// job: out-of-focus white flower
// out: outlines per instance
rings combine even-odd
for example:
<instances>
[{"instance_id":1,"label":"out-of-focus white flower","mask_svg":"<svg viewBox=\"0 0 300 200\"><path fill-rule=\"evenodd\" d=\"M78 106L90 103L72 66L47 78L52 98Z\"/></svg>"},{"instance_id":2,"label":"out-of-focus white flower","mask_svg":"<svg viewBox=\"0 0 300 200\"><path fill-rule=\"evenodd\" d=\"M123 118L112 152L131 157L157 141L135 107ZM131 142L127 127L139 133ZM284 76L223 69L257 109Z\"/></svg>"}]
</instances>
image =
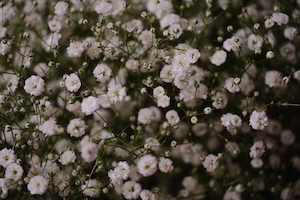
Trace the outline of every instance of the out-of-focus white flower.
<instances>
[{"instance_id":1,"label":"out-of-focus white flower","mask_svg":"<svg viewBox=\"0 0 300 200\"><path fill-rule=\"evenodd\" d=\"M72 58L75 57L81 57L82 54L85 50L83 43L79 41L74 41L76 42L71 42L69 46L68 48L67 46L67 52L68 56Z\"/></svg>"},{"instance_id":2,"label":"out-of-focus white flower","mask_svg":"<svg viewBox=\"0 0 300 200\"><path fill-rule=\"evenodd\" d=\"M68 3L63 1L60 1L56 3L54 7L54 13L58 16L60 16L65 15L68 11L69 4Z\"/></svg>"},{"instance_id":3,"label":"out-of-focus white flower","mask_svg":"<svg viewBox=\"0 0 300 200\"><path fill-rule=\"evenodd\" d=\"M153 156L149 154L147 155L145 155L140 158L139 159L137 162L137 166L139 173L143 175L145 177L153 175L157 170L157 161L156 157Z\"/></svg>"},{"instance_id":4,"label":"out-of-focus white flower","mask_svg":"<svg viewBox=\"0 0 300 200\"><path fill-rule=\"evenodd\" d=\"M281 73L275 70L271 70L271 71L266 72L265 77L265 84L269 86L270 87L274 87L274 88L282 86L281 85L282 81L282 77Z\"/></svg>"},{"instance_id":5,"label":"out-of-focus white flower","mask_svg":"<svg viewBox=\"0 0 300 200\"><path fill-rule=\"evenodd\" d=\"M56 20L52 20L48 22L48 25L49 29L53 32L59 32L61 30L62 26L60 22Z\"/></svg>"},{"instance_id":6,"label":"out-of-focus white flower","mask_svg":"<svg viewBox=\"0 0 300 200\"><path fill-rule=\"evenodd\" d=\"M8 193L8 188L6 184L6 182L7 182L5 178L0 178L0 182L1 194L1 198L4 199L7 197Z\"/></svg>"},{"instance_id":7,"label":"out-of-focus white flower","mask_svg":"<svg viewBox=\"0 0 300 200\"><path fill-rule=\"evenodd\" d=\"M270 19L276 23L278 25L280 25L287 24L289 20L289 16L287 14L278 12L277 13L273 13Z\"/></svg>"},{"instance_id":8,"label":"out-of-focus white flower","mask_svg":"<svg viewBox=\"0 0 300 200\"><path fill-rule=\"evenodd\" d=\"M99 147L97 146L98 145L92 142L89 141L81 143L81 157L87 162L93 162L98 156Z\"/></svg>"},{"instance_id":9,"label":"out-of-focus white flower","mask_svg":"<svg viewBox=\"0 0 300 200\"><path fill-rule=\"evenodd\" d=\"M110 15L113 11L113 6L112 4L105 1L101 1L103 2L99 2L95 7L95 10L97 14L105 16Z\"/></svg>"},{"instance_id":10,"label":"out-of-focus white flower","mask_svg":"<svg viewBox=\"0 0 300 200\"><path fill-rule=\"evenodd\" d=\"M95 179L90 179L86 181L85 180L85 184L81 186L82 191L85 196L94 197L99 197L101 190L101 185L99 181Z\"/></svg>"},{"instance_id":11,"label":"out-of-focus white flower","mask_svg":"<svg viewBox=\"0 0 300 200\"><path fill-rule=\"evenodd\" d=\"M99 108L98 98L97 98L93 96L89 96L89 97L83 99L81 105L81 111L87 115L90 115Z\"/></svg>"},{"instance_id":12,"label":"out-of-focus white flower","mask_svg":"<svg viewBox=\"0 0 300 200\"><path fill-rule=\"evenodd\" d=\"M126 88L124 87L120 84L115 84L111 85L108 89L107 94L113 104L114 103L120 102L124 100L127 94L126 92Z\"/></svg>"},{"instance_id":13,"label":"out-of-focus white flower","mask_svg":"<svg viewBox=\"0 0 300 200\"><path fill-rule=\"evenodd\" d=\"M173 162L171 159L167 158L165 158L161 157L159 160L158 166L161 172L165 173L170 172L174 169Z\"/></svg>"},{"instance_id":14,"label":"out-of-focus white flower","mask_svg":"<svg viewBox=\"0 0 300 200\"><path fill-rule=\"evenodd\" d=\"M220 51L216 51L212 56L210 59L211 63L217 66L219 66L225 62L227 58L227 53L223 50L218 50Z\"/></svg>"},{"instance_id":15,"label":"out-of-focus white flower","mask_svg":"<svg viewBox=\"0 0 300 200\"><path fill-rule=\"evenodd\" d=\"M53 118L51 118L47 120L41 125L40 124L39 130L45 134L45 136L51 136L55 135L58 131L58 127L59 128L55 119Z\"/></svg>"},{"instance_id":16,"label":"out-of-focus white flower","mask_svg":"<svg viewBox=\"0 0 300 200\"><path fill-rule=\"evenodd\" d=\"M9 164L5 170L5 175L4 177L8 179L13 179L15 181L19 181L22 176L24 171L22 167L19 165L15 163L10 163L12 164Z\"/></svg>"},{"instance_id":17,"label":"out-of-focus white flower","mask_svg":"<svg viewBox=\"0 0 300 200\"><path fill-rule=\"evenodd\" d=\"M64 151L62 155L60 157L59 161L62 165L66 165L70 163L74 163L76 158L76 156L74 152L70 150L65 150L67 151Z\"/></svg>"},{"instance_id":18,"label":"out-of-focus white flower","mask_svg":"<svg viewBox=\"0 0 300 200\"><path fill-rule=\"evenodd\" d=\"M295 139L296 138L294 133L291 130L287 129L288 130L283 130L280 136L280 138L281 142L285 145L290 145L294 143Z\"/></svg>"},{"instance_id":19,"label":"out-of-focus white flower","mask_svg":"<svg viewBox=\"0 0 300 200\"><path fill-rule=\"evenodd\" d=\"M143 189L140 194L140 196L141 200L156 200L156 198L154 194L150 191L145 189Z\"/></svg>"},{"instance_id":20,"label":"out-of-focus white flower","mask_svg":"<svg viewBox=\"0 0 300 200\"><path fill-rule=\"evenodd\" d=\"M248 48L253 51L255 51L257 49L262 47L263 42L263 38L261 36L253 34L251 34L248 38Z\"/></svg>"}]
</instances>

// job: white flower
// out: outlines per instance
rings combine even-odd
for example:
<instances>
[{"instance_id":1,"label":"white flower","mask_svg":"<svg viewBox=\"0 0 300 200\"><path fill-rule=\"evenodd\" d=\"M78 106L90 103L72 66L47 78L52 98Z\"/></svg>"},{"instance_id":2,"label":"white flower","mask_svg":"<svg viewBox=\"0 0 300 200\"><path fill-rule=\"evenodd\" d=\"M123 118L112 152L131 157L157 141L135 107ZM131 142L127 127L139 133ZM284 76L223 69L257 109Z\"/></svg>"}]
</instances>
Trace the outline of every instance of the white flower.
<instances>
[{"instance_id":1,"label":"white flower","mask_svg":"<svg viewBox=\"0 0 300 200\"><path fill-rule=\"evenodd\" d=\"M0 39L4 38L6 34L7 30L7 28L5 27L0 26Z\"/></svg>"},{"instance_id":2,"label":"white flower","mask_svg":"<svg viewBox=\"0 0 300 200\"><path fill-rule=\"evenodd\" d=\"M98 98L97 98L93 96L89 96L89 97L83 99L81 105L81 111L87 115L90 115L99 108Z\"/></svg>"},{"instance_id":3,"label":"white flower","mask_svg":"<svg viewBox=\"0 0 300 200\"><path fill-rule=\"evenodd\" d=\"M0 54L3 55L4 55L9 52L11 48L11 44L10 41L4 40L6 41L2 40L0 42Z\"/></svg>"},{"instance_id":4,"label":"white flower","mask_svg":"<svg viewBox=\"0 0 300 200\"><path fill-rule=\"evenodd\" d=\"M173 66L171 65L165 65L160 72L160 77L163 81L167 83L171 83L173 81L174 77Z\"/></svg>"},{"instance_id":5,"label":"white flower","mask_svg":"<svg viewBox=\"0 0 300 200\"><path fill-rule=\"evenodd\" d=\"M41 77L45 77L48 73L50 69L50 67L45 63L38 63L38 64L34 66L34 72Z\"/></svg>"},{"instance_id":6,"label":"white flower","mask_svg":"<svg viewBox=\"0 0 300 200\"><path fill-rule=\"evenodd\" d=\"M282 82L282 77L281 73L275 70L271 70L271 71L266 72L265 77L265 84L269 86L270 87L280 87Z\"/></svg>"},{"instance_id":7,"label":"white flower","mask_svg":"<svg viewBox=\"0 0 300 200\"><path fill-rule=\"evenodd\" d=\"M74 41L76 42L71 42L68 48L67 49L67 53L69 57L81 57L81 56L85 49L83 43L79 41Z\"/></svg>"},{"instance_id":8,"label":"white flower","mask_svg":"<svg viewBox=\"0 0 300 200\"><path fill-rule=\"evenodd\" d=\"M130 59L126 61L125 66L126 68L130 70L135 71L137 70L139 66L139 62L138 61L133 59Z\"/></svg>"},{"instance_id":9,"label":"white flower","mask_svg":"<svg viewBox=\"0 0 300 200\"><path fill-rule=\"evenodd\" d=\"M132 32L135 31L136 33L140 33L143 29L143 22L142 24L141 20L138 19L134 19L125 23L123 28L127 30L128 32Z\"/></svg>"},{"instance_id":10,"label":"white flower","mask_svg":"<svg viewBox=\"0 0 300 200\"><path fill-rule=\"evenodd\" d=\"M44 194L46 191L48 187L48 180L42 176L40 175L35 175L37 176L32 177L29 182L27 186L28 190L29 190L31 195L36 195L34 194L40 195Z\"/></svg>"},{"instance_id":11,"label":"white flower","mask_svg":"<svg viewBox=\"0 0 300 200\"><path fill-rule=\"evenodd\" d=\"M74 73L73 73L69 75L66 75L65 84L65 85L68 90L68 91L73 92L77 92L81 86L81 82L78 76Z\"/></svg>"},{"instance_id":12,"label":"white flower","mask_svg":"<svg viewBox=\"0 0 300 200\"><path fill-rule=\"evenodd\" d=\"M241 39L237 37L233 37L235 36L232 37L227 39L223 42L223 48L227 50L228 52L233 51L233 52L238 51L241 47L240 41Z\"/></svg>"},{"instance_id":13,"label":"white flower","mask_svg":"<svg viewBox=\"0 0 300 200\"><path fill-rule=\"evenodd\" d=\"M156 198L154 194L150 191L145 189L143 189L140 194L140 196L141 200L156 200Z\"/></svg>"},{"instance_id":14,"label":"white flower","mask_svg":"<svg viewBox=\"0 0 300 200\"><path fill-rule=\"evenodd\" d=\"M284 13L279 13L280 12L276 13L273 13L270 19L279 25L287 24L289 20L289 16L288 15Z\"/></svg>"},{"instance_id":15,"label":"white flower","mask_svg":"<svg viewBox=\"0 0 300 200\"><path fill-rule=\"evenodd\" d=\"M212 105L217 109L222 109L226 107L228 102L228 98L227 97L224 93L218 92L213 96L211 98L213 101Z\"/></svg>"},{"instance_id":16,"label":"white flower","mask_svg":"<svg viewBox=\"0 0 300 200\"><path fill-rule=\"evenodd\" d=\"M145 177L147 177L153 175L157 170L157 161L156 157L153 156L149 154L147 155L145 155L140 158L139 159L137 162L137 166L139 173Z\"/></svg>"},{"instance_id":17,"label":"white flower","mask_svg":"<svg viewBox=\"0 0 300 200\"><path fill-rule=\"evenodd\" d=\"M82 143L81 148L81 157L87 162L92 162L98 157L98 153L99 149L97 145L98 144L96 144L92 142L87 141L87 142Z\"/></svg>"},{"instance_id":18,"label":"white flower","mask_svg":"<svg viewBox=\"0 0 300 200\"><path fill-rule=\"evenodd\" d=\"M14 163L16 160L16 156L14 152L15 151L11 149L7 149L6 147L4 148L0 151L0 165L4 167L6 167L12 163Z\"/></svg>"},{"instance_id":19,"label":"white flower","mask_svg":"<svg viewBox=\"0 0 300 200\"><path fill-rule=\"evenodd\" d=\"M59 3L58 1L54 7L54 13L59 16L65 15L68 11L68 7L69 7L68 3L67 3L63 1L59 1Z\"/></svg>"},{"instance_id":20,"label":"white flower","mask_svg":"<svg viewBox=\"0 0 300 200\"><path fill-rule=\"evenodd\" d=\"M198 49L196 49L190 48L192 49L188 49L185 54L186 56L187 61L191 63L196 63L200 57L201 55L201 54Z\"/></svg>"},{"instance_id":21,"label":"white flower","mask_svg":"<svg viewBox=\"0 0 300 200\"><path fill-rule=\"evenodd\" d=\"M101 185L99 181L95 179L90 179L86 181L85 180L85 184L81 186L82 191L83 189L83 193L85 196L94 197L99 197L101 190Z\"/></svg>"},{"instance_id":22,"label":"white flower","mask_svg":"<svg viewBox=\"0 0 300 200\"><path fill-rule=\"evenodd\" d=\"M136 181L129 181L125 182L122 188L122 193L126 199L130 200L131 199L137 199L139 197L141 190L141 186L140 184L135 182Z\"/></svg>"},{"instance_id":23,"label":"white flower","mask_svg":"<svg viewBox=\"0 0 300 200\"><path fill-rule=\"evenodd\" d=\"M116 103L121 101L125 98L127 94L126 93L126 89L124 86L123 88L121 84L117 84L110 86L108 89L107 94L109 97L112 103Z\"/></svg>"},{"instance_id":24,"label":"white flower","mask_svg":"<svg viewBox=\"0 0 300 200\"><path fill-rule=\"evenodd\" d=\"M98 64L93 71L93 74L95 78L96 78L98 82L104 83L108 81L109 80L112 73L112 71L110 67L109 67L105 64Z\"/></svg>"},{"instance_id":25,"label":"white flower","mask_svg":"<svg viewBox=\"0 0 300 200\"><path fill-rule=\"evenodd\" d=\"M155 138L151 137L148 137L145 141L144 148L146 148L150 149L154 151L159 151L160 149L160 145L159 141Z\"/></svg>"},{"instance_id":26,"label":"white flower","mask_svg":"<svg viewBox=\"0 0 300 200\"><path fill-rule=\"evenodd\" d=\"M263 38L261 36L253 34L251 34L248 38L248 48L253 51L258 48L261 48L263 43Z\"/></svg>"},{"instance_id":27,"label":"white flower","mask_svg":"<svg viewBox=\"0 0 300 200\"><path fill-rule=\"evenodd\" d=\"M1 198L4 199L7 197L8 193L8 188L6 184L6 179L4 178L0 178L0 186Z\"/></svg>"},{"instance_id":28,"label":"white flower","mask_svg":"<svg viewBox=\"0 0 300 200\"><path fill-rule=\"evenodd\" d=\"M45 136L51 136L56 134L58 130L58 125L55 123L57 123L55 119L51 118L47 120L41 125L40 124L39 130L45 134Z\"/></svg>"},{"instance_id":29,"label":"white flower","mask_svg":"<svg viewBox=\"0 0 300 200\"><path fill-rule=\"evenodd\" d=\"M70 150L65 150L67 151L64 151L62 155L60 157L59 161L62 165L66 165L70 163L74 163L76 158L76 156L74 152Z\"/></svg>"},{"instance_id":30,"label":"white flower","mask_svg":"<svg viewBox=\"0 0 300 200\"><path fill-rule=\"evenodd\" d=\"M62 26L60 22L56 20L52 20L48 22L49 29L53 32L59 32L60 31Z\"/></svg>"},{"instance_id":31,"label":"white flower","mask_svg":"<svg viewBox=\"0 0 300 200\"><path fill-rule=\"evenodd\" d=\"M162 97L165 93L165 89L161 86L157 86L157 87L153 89L153 97L156 98Z\"/></svg>"},{"instance_id":32,"label":"white flower","mask_svg":"<svg viewBox=\"0 0 300 200\"><path fill-rule=\"evenodd\" d=\"M268 51L266 54L266 58L269 59L275 58L274 57L274 52L272 51Z\"/></svg>"},{"instance_id":33,"label":"white flower","mask_svg":"<svg viewBox=\"0 0 300 200\"><path fill-rule=\"evenodd\" d=\"M268 18L270 19L266 19L264 23L265 27L268 28L272 28L270 27L274 26L275 23L272 19Z\"/></svg>"},{"instance_id":34,"label":"white flower","mask_svg":"<svg viewBox=\"0 0 300 200\"><path fill-rule=\"evenodd\" d=\"M22 167L19 165L15 163L10 163L12 164L9 164L5 170L5 178L9 179L13 179L15 181L19 181L22 176L24 171Z\"/></svg>"},{"instance_id":35,"label":"white flower","mask_svg":"<svg viewBox=\"0 0 300 200\"><path fill-rule=\"evenodd\" d=\"M258 130L263 130L268 124L268 119L266 114L265 111L262 111L258 112L255 110L251 113L250 118L250 123L249 123L253 129Z\"/></svg>"},{"instance_id":36,"label":"white flower","mask_svg":"<svg viewBox=\"0 0 300 200\"><path fill-rule=\"evenodd\" d=\"M63 36L59 33L55 32L56 33L51 33L51 34L45 37L42 43L42 45L47 52L49 52L55 48L59 45L59 41L62 37Z\"/></svg>"},{"instance_id":37,"label":"white flower","mask_svg":"<svg viewBox=\"0 0 300 200\"><path fill-rule=\"evenodd\" d=\"M175 125L179 123L180 119L178 114L175 110L171 110L167 112L166 115L167 120L170 125Z\"/></svg>"},{"instance_id":38,"label":"white flower","mask_svg":"<svg viewBox=\"0 0 300 200\"><path fill-rule=\"evenodd\" d=\"M105 1L101 1L103 2L99 2L95 7L95 10L97 14L100 14L104 16L111 14L113 11L113 6L112 4Z\"/></svg>"},{"instance_id":39,"label":"white flower","mask_svg":"<svg viewBox=\"0 0 300 200\"><path fill-rule=\"evenodd\" d=\"M241 87L240 85L240 81L236 81L236 80L240 80L241 79L237 78L230 77L225 80L225 85L224 85L227 90L231 93L239 92Z\"/></svg>"},{"instance_id":40,"label":"white flower","mask_svg":"<svg viewBox=\"0 0 300 200\"><path fill-rule=\"evenodd\" d=\"M263 164L263 162L261 158L255 158L251 160L251 166L254 168L260 168Z\"/></svg>"},{"instance_id":41,"label":"white flower","mask_svg":"<svg viewBox=\"0 0 300 200\"><path fill-rule=\"evenodd\" d=\"M249 154L251 158L258 158L262 156L265 151L265 147L263 143L263 141L256 141L250 149L250 153Z\"/></svg>"},{"instance_id":42,"label":"white flower","mask_svg":"<svg viewBox=\"0 0 300 200\"><path fill-rule=\"evenodd\" d=\"M41 77L33 75L30 76L32 77L27 78L25 81L24 89L26 93L31 94L29 95L37 96L41 95L44 91L45 82L44 81Z\"/></svg>"},{"instance_id":43,"label":"white flower","mask_svg":"<svg viewBox=\"0 0 300 200\"><path fill-rule=\"evenodd\" d=\"M205 169L209 172L213 171L217 168L219 163L218 162L218 157L212 154L209 154L202 163L204 168L207 168Z\"/></svg>"},{"instance_id":44,"label":"white flower","mask_svg":"<svg viewBox=\"0 0 300 200\"><path fill-rule=\"evenodd\" d=\"M151 47L156 41L155 34L148 30L144 30L139 36L138 38L146 48Z\"/></svg>"},{"instance_id":45,"label":"white flower","mask_svg":"<svg viewBox=\"0 0 300 200\"><path fill-rule=\"evenodd\" d=\"M185 54L178 54L177 56L176 54L172 61L173 73L174 71L175 75L180 75L186 73L186 72L190 67L190 62L188 62L187 57Z\"/></svg>"},{"instance_id":46,"label":"white flower","mask_svg":"<svg viewBox=\"0 0 300 200\"><path fill-rule=\"evenodd\" d=\"M219 66L225 62L227 58L227 53L223 50L218 50L220 51L216 51L212 56L210 59L211 63L217 66Z\"/></svg>"},{"instance_id":47,"label":"white flower","mask_svg":"<svg viewBox=\"0 0 300 200\"><path fill-rule=\"evenodd\" d=\"M115 172L116 177L118 177L123 180L129 179L128 178L130 174L130 170L129 166L126 161L120 161L114 169L114 174Z\"/></svg>"},{"instance_id":48,"label":"white flower","mask_svg":"<svg viewBox=\"0 0 300 200\"><path fill-rule=\"evenodd\" d=\"M168 107L170 104L170 97L166 95L164 95L160 97L157 99L157 106L164 108Z\"/></svg>"},{"instance_id":49,"label":"white flower","mask_svg":"<svg viewBox=\"0 0 300 200\"><path fill-rule=\"evenodd\" d=\"M290 130L283 130L280 136L280 138L281 142L285 145L290 145L295 141L295 137L296 138L294 133Z\"/></svg>"},{"instance_id":50,"label":"white flower","mask_svg":"<svg viewBox=\"0 0 300 200\"><path fill-rule=\"evenodd\" d=\"M167 158L165 158L161 157L159 160L158 166L161 172L165 173L170 172L174 169L173 162L171 159Z\"/></svg>"},{"instance_id":51,"label":"white flower","mask_svg":"<svg viewBox=\"0 0 300 200\"><path fill-rule=\"evenodd\" d=\"M141 108L138 113L138 122L142 123L143 124L149 124L156 121L159 121L161 117L161 114L158 108L156 107L150 107L148 108Z\"/></svg>"},{"instance_id":52,"label":"white flower","mask_svg":"<svg viewBox=\"0 0 300 200\"><path fill-rule=\"evenodd\" d=\"M100 57L100 54L103 50L100 48L99 47L97 42L93 42L89 48L87 48L86 52L89 57L93 60Z\"/></svg>"},{"instance_id":53,"label":"white flower","mask_svg":"<svg viewBox=\"0 0 300 200\"><path fill-rule=\"evenodd\" d=\"M171 25L170 25L168 29L170 36L172 36L176 39L177 39L182 35L183 31L180 25L181 24L173 24Z\"/></svg>"},{"instance_id":54,"label":"white flower","mask_svg":"<svg viewBox=\"0 0 300 200\"><path fill-rule=\"evenodd\" d=\"M196 179L194 177L190 176L186 176L186 178L185 176L182 182L182 185L189 191L191 192L195 190L198 183Z\"/></svg>"},{"instance_id":55,"label":"white flower","mask_svg":"<svg viewBox=\"0 0 300 200\"><path fill-rule=\"evenodd\" d=\"M71 135L69 136L76 137L80 137L85 134L85 131L87 127L84 121L78 118L77 118L70 120L70 121L67 127L67 132Z\"/></svg>"},{"instance_id":56,"label":"white flower","mask_svg":"<svg viewBox=\"0 0 300 200\"><path fill-rule=\"evenodd\" d=\"M288 27L284 29L284 37L290 40L292 40L297 36L297 32L298 33L296 28L294 27Z\"/></svg>"},{"instance_id":57,"label":"white flower","mask_svg":"<svg viewBox=\"0 0 300 200\"><path fill-rule=\"evenodd\" d=\"M7 86L7 90L11 92L14 92L17 88L19 81L19 77L17 75L10 73L3 73L3 77L2 75L3 80Z\"/></svg>"}]
</instances>

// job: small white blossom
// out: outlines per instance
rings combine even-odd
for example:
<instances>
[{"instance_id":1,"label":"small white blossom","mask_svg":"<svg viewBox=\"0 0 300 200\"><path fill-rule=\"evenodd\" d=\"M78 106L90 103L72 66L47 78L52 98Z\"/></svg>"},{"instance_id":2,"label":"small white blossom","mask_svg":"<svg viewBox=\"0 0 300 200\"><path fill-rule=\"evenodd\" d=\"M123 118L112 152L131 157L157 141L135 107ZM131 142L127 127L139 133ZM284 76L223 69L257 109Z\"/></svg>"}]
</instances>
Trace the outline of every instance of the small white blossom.
<instances>
[{"instance_id":1,"label":"small white blossom","mask_svg":"<svg viewBox=\"0 0 300 200\"><path fill-rule=\"evenodd\" d=\"M258 130L263 130L268 124L268 119L266 114L265 111L261 111L259 112L255 110L251 113L250 118L250 123L249 123L253 129Z\"/></svg>"},{"instance_id":2,"label":"small white blossom","mask_svg":"<svg viewBox=\"0 0 300 200\"><path fill-rule=\"evenodd\" d=\"M223 50L218 50L220 51L216 51L212 56L210 59L211 63L217 66L219 66L225 62L227 58L227 53Z\"/></svg>"},{"instance_id":3,"label":"small white blossom","mask_svg":"<svg viewBox=\"0 0 300 200\"><path fill-rule=\"evenodd\" d=\"M62 26L60 22L56 20L52 20L48 22L49 29L53 32L59 32L61 30Z\"/></svg>"},{"instance_id":4,"label":"small white blossom","mask_svg":"<svg viewBox=\"0 0 300 200\"><path fill-rule=\"evenodd\" d=\"M95 7L95 10L97 14L102 15L104 16L109 15L113 12L113 6L112 4L105 1L101 1L103 2L99 2Z\"/></svg>"},{"instance_id":5,"label":"small white blossom","mask_svg":"<svg viewBox=\"0 0 300 200\"><path fill-rule=\"evenodd\" d=\"M81 111L87 115L90 115L99 108L98 98L97 98L93 96L89 96L89 97L83 99L81 105Z\"/></svg>"},{"instance_id":6,"label":"small white blossom","mask_svg":"<svg viewBox=\"0 0 300 200\"><path fill-rule=\"evenodd\" d=\"M16 160L16 156L14 150L10 149L7 149L6 147L1 150L0 151L0 165L4 167L6 167L12 163L14 163Z\"/></svg>"},{"instance_id":7,"label":"small white blossom","mask_svg":"<svg viewBox=\"0 0 300 200\"><path fill-rule=\"evenodd\" d=\"M53 118L51 118L47 120L41 125L40 124L39 130L45 134L45 136L51 136L55 135L58 131L58 127L59 128L55 119Z\"/></svg>"},{"instance_id":8,"label":"small white blossom","mask_svg":"<svg viewBox=\"0 0 300 200\"><path fill-rule=\"evenodd\" d=\"M65 84L65 85L68 90L68 91L72 92L76 92L80 89L81 85L81 82L78 76L74 73L73 73L69 75L66 75Z\"/></svg>"},{"instance_id":9,"label":"small white blossom","mask_svg":"<svg viewBox=\"0 0 300 200\"><path fill-rule=\"evenodd\" d=\"M209 154L202 163L204 168L206 168L207 171L210 172L214 171L218 166L219 165L218 161L218 157L212 154Z\"/></svg>"},{"instance_id":10,"label":"small white blossom","mask_svg":"<svg viewBox=\"0 0 300 200\"><path fill-rule=\"evenodd\" d=\"M86 131L87 126L84 121L78 118L77 118L70 120L70 121L67 127L67 132L71 135L69 136L76 137L80 137L85 134L85 129Z\"/></svg>"},{"instance_id":11,"label":"small white blossom","mask_svg":"<svg viewBox=\"0 0 300 200\"><path fill-rule=\"evenodd\" d=\"M83 43L79 41L74 41L76 42L71 42L69 46L68 48L67 46L67 52L68 56L72 58L75 57L81 57L82 54L85 50Z\"/></svg>"},{"instance_id":12,"label":"small white blossom","mask_svg":"<svg viewBox=\"0 0 300 200\"><path fill-rule=\"evenodd\" d=\"M44 91L45 82L44 81L41 77L33 75L32 76L26 79L25 82L24 88L25 92L29 94L34 96L38 96L42 94Z\"/></svg>"},{"instance_id":13,"label":"small white blossom","mask_svg":"<svg viewBox=\"0 0 300 200\"><path fill-rule=\"evenodd\" d=\"M116 84L111 86L108 88L107 94L113 104L114 103L121 102L125 98L127 94L126 92L126 88L124 87L120 84Z\"/></svg>"},{"instance_id":14,"label":"small white blossom","mask_svg":"<svg viewBox=\"0 0 300 200\"><path fill-rule=\"evenodd\" d=\"M161 172L165 173L170 172L174 169L173 162L171 159L167 158L165 158L161 157L159 160L158 166Z\"/></svg>"},{"instance_id":15,"label":"small white blossom","mask_svg":"<svg viewBox=\"0 0 300 200\"><path fill-rule=\"evenodd\" d=\"M37 176L32 177L29 182L27 186L27 187L30 192L30 194L34 195L36 195L34 194L41 195L45 193L48 187L48 181L47 179L40 175L35 175Z\"/></svg>"},{"instance_id":16,"label":"small white blossom","mask_svg":"<svg viewBox=\"0 0 300 200\"><path fill-rule=\"evenodd\" d=\"M54 7L54 13L59 16L65 15L68 11L69 4L63 1L59 1L59 3L58 1Z\"/></svg>"},{"instance_id":17,"label":"small white blossom","mask_svg":"<svg viewBox=\"0 0 300 200\"><path fill-rule=\"evenodd\" d=\"M137 167L140 174L141 174L145 177L153 175L157 170L157 161L156 157L153 156L149 154L147 155L145 155L140 158L139 159L137 163Z\"/></svg>"},{"instance_id":18,"label":"small white blossom","mask_svg":"<svg viewBox=\"0 0 300 200\"><path fill-rule=\"evenodd\" d=\"M101 190L101 185L99 181L95 179L90 179L86 181L85 180L85 184L81 186L82 191L85 196L94 197L99 197Z\"/></svg>"},{"instance_id":19,"label":"small white blossom","mask_svg":"<svg viewBox=\"0 0 300 200\"><path fill-rule=\"evenodd\" d=\"M160 97L157 99L157 106L164 108L168 107L170 104L170 97L166 95L164 95Z\"/></svg>"},{"instance_id":20,"label":"small white blossom","mask_svg":"<svg viewBox=\"0 0 300 200\"><path fill-rule=\"evenodd\" d=\"M156 200L156 199L155 195L150 191L145 189L141 191L140 196L141 200Z\"/></svg>"},{"instance_id":21,"label":"small white blossom","mask_svg":"<svg viewBox=\"0 0 300 200\"><path fill-rule=\"evenodd\" d=\"M135 182L136 181L128 181L126 182L125 182L122 188L122 193L126 199L130 200L133 199L138 199L139 196L142 189L141 190L141 186L140 184Z\"/></svg>"},{"instance_id":22,"label":"small white blossom","mask_svg":"<svg viewBox=\"0 0 300 200\"><path fill-rule=\"evenodd\" d=\"M22 167L19 165L15 163L10 163L12 164L9 164L5 170L5 178L9 179L13 179L15 181L19 181L22 176L24 171Z\"/></svg>"},{"instance_id":23,"label":"small white blossom","mask_svg":"<svg viewBox=\"0 0 300 200\"><path fill-rule=\"evenodd\" d=\"M81 149L81 157L87 162L93 162L98 156L99 147L95 143L91 142L84 142L83 144L82 142Z\"/></svg>"},{"instance_id":24,"label":"small white blossom","mask_svg":"<svg viewBox=\"0 0 300 200\"><path fill-rule=\"evenodd\" d=\"M263 143L263 141L256 141L250 149L250 153L249 154L251 158L258 158L262 156L265 151L265 147Z\"/></svg>"},{"instance_id":25,"label":"small white blossom","mask_svg":"<svg viewBox=\"0 0 300 200\"><path fill-rule=\"evenodd\" d=\"M282 86L281 85L282 81L282 77L281 73L275 70L271 70L271 71L266 72L265 77L265 84L269 86L270 87L274 87L274 88Z\"/></svg>"},{"instance_id":26,"label":"small white blossom","mask_svg":"<svg viewBox=\"0 0 300 200\"><path fill-rule=\"evenodd\" d=\"M74 152L70 150L65 150L67 151L64 151L62 155L60 157L59 161L62 165L66 165L70 163L74 163L76 158L76 156Z\"/></svg>"},{"instance_id":27,"label":"small white blossom","mask_svg":"<svg viewBox=\"0 0 300 200\"><path fill-rule=\"evenodd\" d=\"M279 13L273 13L270 19L276 23L276 24L280 26L280 25L287 24L289 20L289 16L287 14L278 12Z\"/></svg>"},{"instance_id":28,"label":"small white blossom","mask_svg":"<svg viewBox=\"0 0 300 200\"><path fill-rule=\"evenodd\" d=\"M175 125L179 123L180 119L178 114L175 110L171 110L167 112L166 115L167 120L170 125Z\"/></svg>"},{"instance_id":29,"label":"small white blossom","mask_svg":"<svg viewBox=\"0 0 300 200\"><path fill-rule=\"evenodd\" d=\"M104 83L108 81L109 81L110 78L112 74L112 71L110 67L109 67L105 64L98 64L93 71L93 74L95 78L96 78L98 82Z\"/></svg>"}]
</instances>

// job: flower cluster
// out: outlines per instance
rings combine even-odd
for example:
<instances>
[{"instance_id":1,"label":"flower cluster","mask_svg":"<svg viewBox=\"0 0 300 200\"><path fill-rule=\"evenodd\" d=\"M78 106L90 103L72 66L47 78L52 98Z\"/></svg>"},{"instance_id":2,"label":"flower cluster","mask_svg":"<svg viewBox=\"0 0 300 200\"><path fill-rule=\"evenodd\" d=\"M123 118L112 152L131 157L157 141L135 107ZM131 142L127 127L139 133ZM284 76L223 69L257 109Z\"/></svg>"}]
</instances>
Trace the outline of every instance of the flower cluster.
<instances>
[{"instance_id":1,"label":"flower cluster","mask_svg":"<svg viewBox=\"0 0 300 200\"><path fill-rule=\"evenodd\" d=\"M297 133L300 129L300 99L299 95L300 81L299 27L300 1L267 0L263 1L209 0L36 0L27 1L14 0L0 2L0 193L1 199L130 199L152 200L185 199L193 200L206 199L279 199L284 200L300 198L300 147Z\"/></svg>"}]
</instances>

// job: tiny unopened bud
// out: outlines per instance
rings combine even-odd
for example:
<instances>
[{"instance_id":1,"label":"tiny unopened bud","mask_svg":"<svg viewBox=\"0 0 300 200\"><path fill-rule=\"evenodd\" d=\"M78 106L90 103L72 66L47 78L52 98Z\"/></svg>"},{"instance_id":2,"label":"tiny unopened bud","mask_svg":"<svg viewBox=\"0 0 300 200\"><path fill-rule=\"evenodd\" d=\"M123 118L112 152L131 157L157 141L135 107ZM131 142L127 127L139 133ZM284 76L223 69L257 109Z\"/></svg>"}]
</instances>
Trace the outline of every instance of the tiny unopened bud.
<instances>
[{"instance_id":1,"label":"tiny unopened bud","mask_svg":"<svg viewBox=\"0 0 300 200\"><path fill-rule=\"evenodd\" d=\"M266 54L266 58L268 59L272 59L274 56L274 52L272 51L268 51Z\"/></svg>"}]
</instances>

